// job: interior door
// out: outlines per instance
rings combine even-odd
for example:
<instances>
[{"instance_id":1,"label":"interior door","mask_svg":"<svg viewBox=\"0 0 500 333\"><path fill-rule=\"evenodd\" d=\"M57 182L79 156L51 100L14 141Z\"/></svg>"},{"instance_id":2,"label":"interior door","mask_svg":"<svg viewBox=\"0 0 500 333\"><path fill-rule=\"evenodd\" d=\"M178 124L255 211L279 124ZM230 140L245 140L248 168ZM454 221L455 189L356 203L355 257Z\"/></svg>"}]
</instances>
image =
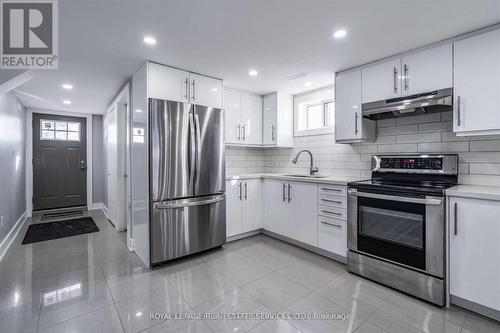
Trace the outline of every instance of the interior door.
<instances>
[{"instance_id":1,"label":"interior door","mask_svg":"<svg viewBox=\"0 0 500 333\"><path fill-rule=\"evenodd\" d=\"M116 181L117 177L118 153L117 146L118 142L117 131L117 111L114 107L108 114L105 121L106 130L107 134L105 139L106 151L106 165L107 173L106 177L107 187L107 206L110 219L115 225L117 221L117 183Z\"/></svg>"},{"instance_id":2,"label":"interior door","mask_svg":"<svg viewBox=\"0 0 500 333\"><path fill-rule=\"evenodd\" d=\"M33 210L41 210L80 206L87 206L87 194L86 126L86 118L33 113Z\"/></svg>"},{"instance_id":3,"label":"interior door","mask_svg":"<svg viewBox=\"0 0 500 333\"><path fill-rule=\"evenodd\" d=\"M195 149L194 122L192 115L192 108L189 104L177 102L154 99L150 99L150 155L151 161L150 165L151 201L159 201L180 198L190 197L194 196L193 186L194 178Z\"/></svg>"},{"instance_id":4,"label":"interior door","mask_svg":"<svg viewBox=\"0 0 500 333\"><path fill-rule=\"evenodd\" d=\"M196 150L196 168L194 182L194 195L200 196L224 193L225 189L225 162L224 153L225 149L224 140L224 119L222 110L216 108L192 105L195 130Z\"/></svg>"}]
</instances>

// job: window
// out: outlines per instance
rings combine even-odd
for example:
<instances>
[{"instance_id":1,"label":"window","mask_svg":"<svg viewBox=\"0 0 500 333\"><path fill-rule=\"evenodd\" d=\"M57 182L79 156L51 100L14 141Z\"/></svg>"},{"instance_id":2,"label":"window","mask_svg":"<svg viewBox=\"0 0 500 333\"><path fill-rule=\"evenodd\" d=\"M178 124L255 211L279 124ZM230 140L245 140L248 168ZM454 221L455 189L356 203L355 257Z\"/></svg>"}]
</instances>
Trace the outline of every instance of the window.
<instances>
[{"instance_id":1,"label":"window","mask_svg":"<svg viewBox=\"0 0 500 333\"><path fill-rule=\"evenodd\" d=\"M73 122L50 120L46 120L42 119L40 122L40 139L43 140L68 141L80 141L80 122Z\"/></svg>"},{"instance_id":2,"label":"window","mask_svg":"<svg viewBox=\"0 0 500 333\"><path fill-rule=\"evenodd\" d=\"M334 125L334 111L333 88L329 87L301 95L295 96L294 100L295 122L295 136L310 135L333 133Z\"/></svg>"}]
</instances>

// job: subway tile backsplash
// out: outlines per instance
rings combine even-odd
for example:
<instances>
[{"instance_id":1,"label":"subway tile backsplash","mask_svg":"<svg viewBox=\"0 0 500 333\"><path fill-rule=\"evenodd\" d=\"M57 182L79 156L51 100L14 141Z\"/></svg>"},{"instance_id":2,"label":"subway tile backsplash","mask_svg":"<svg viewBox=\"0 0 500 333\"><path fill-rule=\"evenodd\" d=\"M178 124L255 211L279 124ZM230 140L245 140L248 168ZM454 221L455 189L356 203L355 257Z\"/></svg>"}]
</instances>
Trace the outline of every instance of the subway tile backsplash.
<instances>
[{"instance_id":1,"label":"subway tile backsplash","mask_svg":"<svg viewBox=\"0 0 500 333\"><path fill-rule=\"evenodd\" d=\"M451 112L383 120L377 122L377 141L359 144L335 144L334 134L310 136L294 137L294 149L265 148L243 148L227 147L226 152L226 166L228 175L258 172L308 173L309 159L307 155L301 156L297 164L293 165L291 161L297 152L302 149L309 149L313 154L320 174L337 176L370 177L370 159L372 154L411 153L459 153L459 181L463 184L486 185L500 186L500 136L457 137L452 131L452 116Z\"/></svg>"}]
</instances>

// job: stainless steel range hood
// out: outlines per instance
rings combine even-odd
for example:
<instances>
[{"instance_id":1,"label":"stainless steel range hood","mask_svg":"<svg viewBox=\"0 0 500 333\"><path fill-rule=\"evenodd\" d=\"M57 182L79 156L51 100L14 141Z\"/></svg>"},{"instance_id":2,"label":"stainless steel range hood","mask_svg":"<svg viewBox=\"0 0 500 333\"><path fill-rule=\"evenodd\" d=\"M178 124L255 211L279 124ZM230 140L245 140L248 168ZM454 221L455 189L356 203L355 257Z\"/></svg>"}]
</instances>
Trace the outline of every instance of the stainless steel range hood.
<instances>
[{"instance_id":1,"label":"stainless steel range hood","mask_svg":"<svg viewBox=\"0 0 500 333\"><path fill-rule=\"evenodd\" d=\"M362 114L364 118L376 120L415 115L439 112L451 111L453 108L453 88L447 88L429 92L391 99L367 103L362 104Z\"/></svg>"}]
</instances>

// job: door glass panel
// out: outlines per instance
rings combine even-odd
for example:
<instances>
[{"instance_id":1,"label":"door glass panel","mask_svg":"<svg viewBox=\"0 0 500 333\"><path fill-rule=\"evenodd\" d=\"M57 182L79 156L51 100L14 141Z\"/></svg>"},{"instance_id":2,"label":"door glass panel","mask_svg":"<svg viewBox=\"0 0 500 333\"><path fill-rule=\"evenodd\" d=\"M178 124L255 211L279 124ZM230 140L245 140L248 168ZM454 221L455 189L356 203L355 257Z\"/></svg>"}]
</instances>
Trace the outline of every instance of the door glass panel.
<instances>
[{"instance_id":1,"label":"door glass panel","mask_svg":"<svg viewBox=\"0 0 500 333\"><path fill-rule=\"evenodd\" d=\"M67 140L72 141L79 141L80 139L79 133L77 132L68 132L67 135Z\"/></svg>"},{"instance_id":2,"label":"door glass panel","mask_svg":"<svg viewBox=\"0 0 500 333\"><path fill-rule=\"evenodd\" d=\"M41 120L41 129L44 130L54 130L54 122L50 120Z\"/></svg>"},{"instance_id":3,"label":"door glass panel","mask_svg":"<svg viewBox=\"0 0 500 333\"><path fill-rule=\"evenodd\" d=\"M41 140L76 141L80 141L80 123L76 122L55 121L51 120L45 120L41 119L40 122L40 138Z\"/></svg>"},{"instance_id":4,"label":"door glass panel","mask_svg":"<svg viewBox=\"0 0 500 333\"><path fill-rule=\"evenodd\" d=\"M44 140L54 140L54 131L48 130L41 130L41 139Z\"/></svg>"},{"instance_id":5,"label":"door glass panel","mask_svg":"<svg viewBox=\"0 0 500 333\"><path fill-rule=\"evenodd\" d=\"M61 122L57 121L56 123L55 121L55 130L58 131L66 131L67 129L67 123L65 122Z\"/></svg>"},{"instance_id":6,"label":"door glass panel","mask_svg":"<svg viewBox=\"0 0 500 333\"><path fill-rule=\"evenodd\" d=\"M55 131L55 140L67 140L67 132L65 131Z\"/></svg>"},{"instance_id":7,"label":"door glass panel","mask_svg":"<svg viewBox=\"0 0 500 333\"><path fill-rule=\"evenodd\" d=\"M405 246L419 249L423 249L424 237L424 215L418 214L367 206L359 206L360 222L360 234L367 237L376 238L381 240L399 244Z\"/></svg>"},{"instance_id":8,"label":"door glass panel","mask_svg":"<svg viewBox=\"0 0 500 333\"><path fill-rule=\"evenodd\" d=\"M68 129L68 131L77 132L81 131L80 130L80 123L70 122L67 123Z\"/></svg>"}]
</instances>

